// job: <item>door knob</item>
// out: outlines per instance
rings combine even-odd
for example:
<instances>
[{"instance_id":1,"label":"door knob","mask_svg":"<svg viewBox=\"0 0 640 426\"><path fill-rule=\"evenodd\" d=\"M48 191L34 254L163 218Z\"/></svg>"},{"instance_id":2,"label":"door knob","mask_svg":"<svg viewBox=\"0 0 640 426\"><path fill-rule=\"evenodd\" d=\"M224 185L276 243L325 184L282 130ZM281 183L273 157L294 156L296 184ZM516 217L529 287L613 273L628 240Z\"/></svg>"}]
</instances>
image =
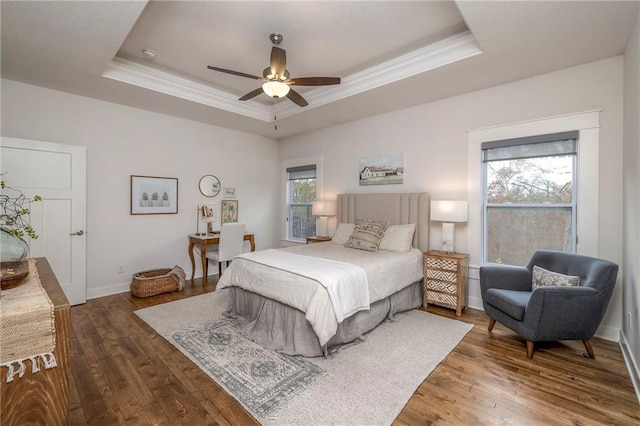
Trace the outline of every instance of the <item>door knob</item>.
<instances>
[{"instance_id":1,"label":"door knob","mask_svg":"<svg viewBox=\"0 0 640 426\"><path fill-rule=\"evenodd\" d=\"M79 230L74 233L69 234L72 236L80 236L84 235L84 231L83 230Z\"/></svg>"}]
</instances>

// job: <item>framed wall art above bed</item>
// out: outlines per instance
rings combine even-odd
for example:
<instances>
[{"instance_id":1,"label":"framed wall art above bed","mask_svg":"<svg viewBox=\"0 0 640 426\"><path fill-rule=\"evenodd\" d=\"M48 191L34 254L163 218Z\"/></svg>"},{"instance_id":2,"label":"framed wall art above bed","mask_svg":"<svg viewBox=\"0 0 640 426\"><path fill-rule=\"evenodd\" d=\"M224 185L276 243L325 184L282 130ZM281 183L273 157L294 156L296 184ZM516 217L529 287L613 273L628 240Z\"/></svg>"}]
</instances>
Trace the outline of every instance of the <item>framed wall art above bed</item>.
<instances>
[{"instance_id":1,"label":"framed wall art above bed","mask_svg":"<svg viewBox=\"0 0 640 426\"><path fill-rule=\"evenodd\" d=\"M360 158L359 165L359 186L394 184L402 184L404 177L404 154L390 154L385 155L366 157Z\"/></svg>"}]
</instances>

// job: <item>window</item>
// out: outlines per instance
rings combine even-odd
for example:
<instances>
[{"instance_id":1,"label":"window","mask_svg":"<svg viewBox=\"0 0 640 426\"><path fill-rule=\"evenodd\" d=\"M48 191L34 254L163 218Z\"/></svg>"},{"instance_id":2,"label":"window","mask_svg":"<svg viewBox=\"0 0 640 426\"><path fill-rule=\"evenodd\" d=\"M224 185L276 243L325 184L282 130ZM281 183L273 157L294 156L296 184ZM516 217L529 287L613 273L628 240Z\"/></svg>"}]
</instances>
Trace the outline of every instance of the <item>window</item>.
<instances>
[{"instance_id":1,"label":"window","mask_svg":"<svg viewBox=\"0 0 640 426\"><path fill-rule=\"evenodd\" d=\"M488 142L482 143L483 175L484 262L526 265L535 249L549 249L570 252L576 252L576 176L578 131Z\"/></svg>"},{"instance_id":2,"label":"window","mask_svg":"<svg viewBox=\"0 0 640 426\"><path fill-rule=\"evenodd\" d=\"M287 176L286 194L287 204L287 232L286 239L296 241L305 241L307 236L315 236L316 220L312 213L312 203L316 198L316 164L303 166L292 167L286 168Z\"/></svg>"}]
</instances>

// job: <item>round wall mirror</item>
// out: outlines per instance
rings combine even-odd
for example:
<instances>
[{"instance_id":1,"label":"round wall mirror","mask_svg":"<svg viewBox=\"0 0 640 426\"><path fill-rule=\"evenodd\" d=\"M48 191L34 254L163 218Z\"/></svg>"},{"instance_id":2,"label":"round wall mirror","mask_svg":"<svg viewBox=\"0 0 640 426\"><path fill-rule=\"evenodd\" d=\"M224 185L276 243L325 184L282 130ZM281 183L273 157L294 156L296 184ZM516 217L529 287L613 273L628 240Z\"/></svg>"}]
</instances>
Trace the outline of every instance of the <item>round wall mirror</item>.
<instances>
[{"instance_id":1,"label":"round wall mirror","mask_svg":"<svg viewBox=\"0 0 640 426\"><path fill-rule=\"evenodd\" d=\"M221 187L220 182L216 176L210 175L204 175L199 182L199 189L202 194L207 197L215 197L220 191Z\"/></svg>"}]
</instances>

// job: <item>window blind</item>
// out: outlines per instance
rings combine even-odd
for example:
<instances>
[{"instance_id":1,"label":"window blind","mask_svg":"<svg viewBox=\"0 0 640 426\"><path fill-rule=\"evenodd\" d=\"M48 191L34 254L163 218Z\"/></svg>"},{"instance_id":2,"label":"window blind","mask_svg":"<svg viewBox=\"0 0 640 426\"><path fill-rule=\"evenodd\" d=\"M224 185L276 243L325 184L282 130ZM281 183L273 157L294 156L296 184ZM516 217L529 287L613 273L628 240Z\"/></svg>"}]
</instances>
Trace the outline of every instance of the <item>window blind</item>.
<instances>
[{"instance_id":1,"label":"window blind","mask_svg":"<svg viewBox=\"0 0 640 426\"><path fill-rule=\"evenodd\" d=\"M558 133L494 141L482 143L483 162L538 157L565 155L575 155L577 152L578 131L571 131Z\"/></svg>"},{"instance_id":2,"label":"window blind","mask_svg":"<svg viewBox=\"0 0 640 426\"><path fill-rule=\"evenodd\" d=\"M286 172L288 173L288 180L307 179L316 178L316 164L312 165L300 166L286 168Z\"/></svg>"}]
</instances>

